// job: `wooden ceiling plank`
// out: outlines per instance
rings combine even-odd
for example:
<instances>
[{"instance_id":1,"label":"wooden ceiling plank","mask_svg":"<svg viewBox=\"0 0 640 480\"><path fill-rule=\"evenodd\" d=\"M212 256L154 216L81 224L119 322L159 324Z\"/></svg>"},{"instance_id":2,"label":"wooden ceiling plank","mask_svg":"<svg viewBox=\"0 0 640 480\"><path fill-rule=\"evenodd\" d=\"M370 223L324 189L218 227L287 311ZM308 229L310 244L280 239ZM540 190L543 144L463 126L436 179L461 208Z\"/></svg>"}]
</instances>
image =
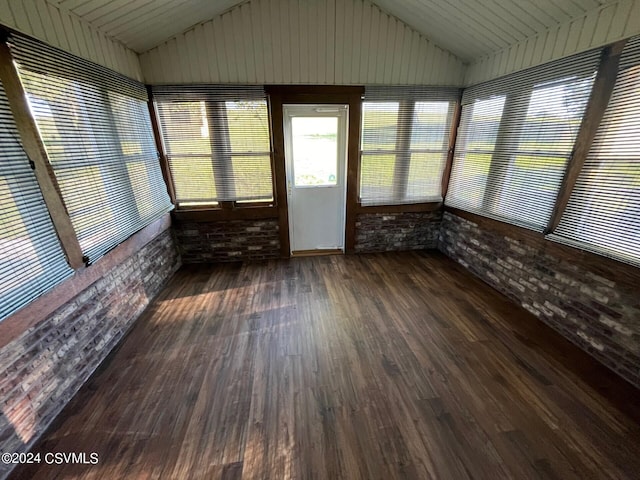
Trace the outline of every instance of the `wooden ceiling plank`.
<instances>
[{"instance_id":1,"label":"wooden ceiling plank","mask_svg":"<svg viewBox=\"0 0 640 480\"><path fill-rule=\"evenodd\" d=\"M580 12L571 13L575 8L568 8L565 6L565 2L559 2L556 0L538 0L536 3L536 7L550 17L552 23L561 23L568 20L573 17L580 14Z\"/></svg>"},{"instance_id":2,"label":"wooden ceiling plank","mask_svg":"<svg viewBox=\"0 0 640 480\"><path fill-rule=\"evenodd\" d=\"M576 10L577 10L575 14L572 11L572 16L577 16L588 11L599 7L608 2L605 0L604 1L598 0L554 0L556 2L575 6Z\"/></svg>"},{"instance_id":3,"label":"wooden ceiling plank","mask_svg":"<svg viewBox=\"0 0 640 480\"><path fill-rule=\"evenodd\" d=\"M149 11L145 7L135 22L128 20L116 26L110 27L110 34L117 37L121 36L128 39L125 43L129 42L130 47L138 52L143 53L163 43L169 38L184 32L194 25L205 22L216 17L218 13L210 13L211 6L205 6L195 11L187 6L174 7L179 3L184 3L170 0L174 3L155 7ZM218 11L230 1L212 4ZM145 24L143 35L138 31L138 24Z\"/></svg>"},{"instance_id":4,"label":"wooden ceiling plank","mask_svg":"<svg viewBox=\"0 0 640 480\"><path fill-rule=\"evenodd\" d=\"M497 0L483 0L486 9L492 13L496 18L500 22L510 25L510 27L516 31L524 38L535 34L536 32L527 21L526 19L516 15L509 10L504 8L503 4L499 4Z\"/></svg>"},{"instance_id":5,"label":"wooden ceiling plank","mask_svg":"<svg viewBox=\"0 0 640 480\"><path fill-rule=\"evenodd\" d=\"M96 10L94 15L89 16L92 24L106 32L111 32L112 29L123 23L129 23L135 22L139 25L138 21L143 16L142 12L149 11L157 11L160 7L159 2L154 0L136 0L132 1L126 0L114 0L114 2L104 9ZM169 1L163 5L173 8L173 2ZM142 29L142 34L146 34L145 29ZM179 4L174 7L178 8ZM116 8L109 8L112 6Z\"/></svg>"},{"instance_id":6,"label":"wooden ceiling plank","mask_svg":"<svg viewBox=\"0 0 640 480\"><path fill-rule=\"evenodd\" d=\"M203 23L227 12L233 7L238 6L243 2L236 0L218 0L215 2L197 2L193 8L183 7L179 8L177 15L175 12L170 15L164 15L164 18L157 20L149 29L145 31L145 37L139 41L136 41L134 50L142 53L164 42L168 37L172 37L185 31L196 24Z\"/></svg>"},{"instance_id":7,"label":"wooden ceiling plank","mask_svg":"<svg viewBox=\"0 0 640 480\"><path fill-rule=\"evenodd\" d=\"M454 24L440 21L440 16L435 18L422 8L416 10L415 2L409 2L397 5L388 0L380 0L375 2L385 15L390 15L398 18L410 26L434 44L439 45L447 49L462 59L470 61L475 57L475 51L487 52L489 50L486 45L478 46L476 40L465 31ZM418 28L418 25L423 25L423 28ZM392 6L387 9L387 5ZM451 32L455 32L454 36Z\"/></svg>"},{"instance_id":8,"label":"wooden ceiling plank","mask_svg":"<svg viewBox=\"0 0 640 480\"><path fill-rule=\"evenodd\" d=\"M109 34L117 38L128 38L132 48L136 51L141 52L140 46L150 42L156 42L155 38L159 29L158 25L162 24L164 18L168 17L173 19L176 26L178 23L176 17L180 16L176 14L171 15L173 8L172 3L168 2L163 5L154 7L148 5L141 7L137 17L132 17L118 23L118 25L106 25L101 28ZM158 39L156 44L144 51L167 41L180 32L176 32L167 36L166 30L160 39Z\"/></svg>"},{"instance_id":9,"label":"wooden ceiling plank","mask_svg":"<svg viewBox=\"0 0 640 480\"><path fill-rule=\"evenodd\" d=\"M72 6L67 7L69 11L81 17L86 20L88 20L88 14L97 10L107 8L115 2L106 2L103 0L85 0L81 2L76 2L76 4Z\"/></svg>"},{"instance_id":10,"label":"wooden ceiling plank","mask_svg":"<svg viewBox=\"0 0 640 480\"><path fill-rule=\"evenodd\" d=\"M417 31L418 31L417 25L420 24L424 25L423 31L429 30L429 35L421 34L426 37L430 41L436 43L438 38L444 34L445 30L442 26L431 28L432 18L425 17L423 10L415 10L408 2L396 5L390 0L374 1L374 12L377 13L372 15L375 23L376 17L383 16L391 16L399 19ZM448 47L455 49L453 43ZM458 38L458 44L461 44L460 40Z\"/></svg>"},{"instance_id":11,"label":"wooden ceiling plank","mask_svg":"<svg viewBox=\"0 0 640 480\"><path fill-rule=\"evenodd\" d=\"M104 3L106 0L48 0L51 4L59 7L65 10L70 12L77 8L82 6L87 3L92 2L96 2Z\"/></svg>"},{"instance_id":12,"label":"wooden ceiling plank","mask_svg":"<svg viewBox=\"0 0 640 480\"><path fill-rule=\"evenodd\" d=\"M564 12L565 20L566 21L584 14L588 9L584 7L584 4L579 1L577 3L571 0L541 0L546 4L550 3L554 5L558 9Z\"/></svg>"},{"instance_id":13,"label":"wooden ceiling plank","mask_svg":"<svg viewBox=\"0 0 640 480\"><path fill-rule=\"evenodd\" d=\"M497 49L502 48L508 45L506 41L494 32L489 29L479 26L476 19L470 16L463 10L454 5L438 0L426 0L434 11L438 11L443 20L452 25L452 29L448 35L454 35L459 33L461 28L467 29L470 36L476 41L486 45L493 49Z\"/></svg>"},{"instance_id":14,"label":"wooden ceiling plank","mask_svg":"<svg viewBox=\"0 0 640 480\"><path fill-rule=\"evenodd\" d=\"M501 17L497 15L489 8L490 2L475 0L463 0L464 7L469 13L471 18L482 19L482 23L488 27L501 32L501 37L506 41L510 43L514 43L525 38L527 36L525 33L513 26L511 22L504 21Z\"/></svg>"},{"instance_id":15,"label":"wooden ceiling plank","mask_svg":"<svg viewBox=\"0 0 640 480\"><path fill-rule=\"evenodd\" d=\"M549 27L549 26L530 13L531 5L530 1L522 1L522 0L514 2L513 0L493 0L498 5L500 9L510 16L518 19L530 28L532 34L545 29Z\"/></svg>"}]
</instances>

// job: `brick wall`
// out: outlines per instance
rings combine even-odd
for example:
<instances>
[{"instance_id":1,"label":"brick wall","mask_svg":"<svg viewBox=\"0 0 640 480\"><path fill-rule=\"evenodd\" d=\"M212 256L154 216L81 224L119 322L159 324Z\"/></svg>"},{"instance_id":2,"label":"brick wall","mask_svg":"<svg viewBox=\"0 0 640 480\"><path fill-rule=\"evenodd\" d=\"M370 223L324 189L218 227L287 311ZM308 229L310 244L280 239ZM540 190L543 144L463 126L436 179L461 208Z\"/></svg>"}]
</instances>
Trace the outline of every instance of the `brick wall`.
<instances>
[{"instance_id":1,"label":"brick wall","mask_svg":"<svg viewBox=\"0 0 640 480\"><path fill-rule=\"evenodd\" d=\"M180 262L170 230L166 229L141 248L110 269L96 281L51 314L31 327L20 336L0 349L0 361L3 371L0 381L0 452L25 452L41 434L113 348L178 267ZM0 479L8 474L8 467L0 462ZM89 268L100 268L99 263Z\"/></svg>"},{"instance_id":2,"label":"brick wall","mask_svg":"<svg viewBox=\"0 0 640 480\"><path fill-rule=\"evenodd\" d=\"M355 250L359 253L410 250L436 248L441 218L441 212L419 212L421 213L365 214L359 214L356 219L356 241Z\"/></svg>"},{"instance_id":3,"label":"brick wall","mask_svg":"<svg viewBox=\"0 0 640 480\"><path fill-rule=\"evenodd\" d=\"M631 281L614 281L615 276L607 273L607 268L600 269L597 273L566 258L547 252L545 247L536 246L481 228L477 224L450 213L444 213L439 244L440 250L461 264L484 281L503 293L632 383L640 388L640 298L638 284Z\"/></svg>"},{"instance_id":4,"label":"brick wall","mask_svg":"<svg viewBox=\"0 0 640 480\"><path fill-rule=\"evenodd\" d=\"M277 219L269 219L265 220L232 220L205 222L173 222L179 251L184 263L221 262L271 259L280 257L279 227Z\"/></svg>"}]
</instances>

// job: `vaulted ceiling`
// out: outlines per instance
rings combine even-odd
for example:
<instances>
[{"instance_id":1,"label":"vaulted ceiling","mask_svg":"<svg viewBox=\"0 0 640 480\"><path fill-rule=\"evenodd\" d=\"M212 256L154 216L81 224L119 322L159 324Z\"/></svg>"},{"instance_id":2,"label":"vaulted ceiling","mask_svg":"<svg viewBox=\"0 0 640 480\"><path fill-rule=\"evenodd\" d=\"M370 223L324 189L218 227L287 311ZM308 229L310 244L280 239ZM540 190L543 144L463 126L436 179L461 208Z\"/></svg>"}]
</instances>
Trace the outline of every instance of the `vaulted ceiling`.
<instances>
[{"instance_id":1,"label":"vaulted ceiling","mask_svg":"<svg viewBox=\"0 0 640 480\"><path fill-rule=\"evenodd\" d=\"M588 12L602 8L615 0L372 0L378 7L401 20L441 47L455 54L461 59L469 61L496 51L567 21L581 18ZM196 24L211 19L243 1L235 0L47 0L51 3L80 17L107 35L120 41L136 52L142 53ZM294 2L313 2L318 0L290 0Z\"/></svg>"},{"instance_id":2,"label":"vaulted ceiling","mask_svg":"<svg viewBox=\"0 0 640 480\"><path fill-rule=\"evenodd\" d=\"M142 53L156 46L171 37L198 23L206 21L244 1L237 0L46 0L50 3L76 15L107 35L116 39L138 53Z\"/></svg>"},{"instance_id":3,"label":"vaulted ceiling","mask_svg":"<svg viewBox=\"0 0 640 480\"><path fill-rule=\"evenodd\" d=\"M594 9L600 8L608 2L603 0L400 0L373 0L380 8L392 14L429 38L442 47L447 49L464 60L471 60L503 48L562 23L582 16Z\"/></svg>"}]
</instances>

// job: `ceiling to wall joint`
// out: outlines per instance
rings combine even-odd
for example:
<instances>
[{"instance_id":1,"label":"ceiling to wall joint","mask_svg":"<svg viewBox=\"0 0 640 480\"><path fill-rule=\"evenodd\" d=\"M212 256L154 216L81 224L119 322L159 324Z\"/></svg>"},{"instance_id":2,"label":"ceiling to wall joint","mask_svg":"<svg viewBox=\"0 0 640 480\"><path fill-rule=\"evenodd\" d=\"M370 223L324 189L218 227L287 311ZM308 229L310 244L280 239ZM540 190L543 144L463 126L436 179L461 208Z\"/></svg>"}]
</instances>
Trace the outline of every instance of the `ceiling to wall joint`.
<instances>
[{"instance_id":1,"label":"ceiling to wall joint","mask_svg":"<svg viewBox=\"0 0 640 480\"><path fill-rule=\"evenodd\" d=\"M373 0L374 5L405 23L440 47L451 52L464 61L471 62L568 21L581 18L588 13L620 0L405 0ZM138 53L143 53L171 38L198 24L209 20L247 1L229 0L46 0L52 4L73 13L107 35L117 39Z\"/></svg>"}]
</instances>

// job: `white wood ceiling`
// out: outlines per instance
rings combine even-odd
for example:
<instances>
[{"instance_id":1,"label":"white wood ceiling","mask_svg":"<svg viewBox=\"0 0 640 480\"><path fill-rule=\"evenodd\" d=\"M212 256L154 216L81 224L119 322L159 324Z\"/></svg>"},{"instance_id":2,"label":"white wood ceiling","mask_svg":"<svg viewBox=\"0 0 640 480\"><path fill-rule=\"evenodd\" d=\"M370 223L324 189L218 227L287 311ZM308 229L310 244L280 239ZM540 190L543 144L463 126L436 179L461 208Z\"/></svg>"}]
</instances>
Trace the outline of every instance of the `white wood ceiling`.
<instances>
[{"instance_id":1,"label":"white wood ceiling","mask_svg":"<svg viewBox=\"0 0 640 480\"><path fill-rule=\"evenodd\" d=\"M401 0L373 0L377 5L427 36L437 44L465 60L472 60L503 48L562 23L582 16L591 11L611 2L603 0Z\"/></svg>"},{"instance_id":2,"label":"white wood ceiling","mask_svg":"<svg viewBox=\"0 0 640 480\"><path fill-rule=\"evenodd\" d=\"M118 40L137 53L143 53L194 25L208 20L243 2L239 0L46 0L51 4L78 16L105 34Z\"/></svg>"},{"instance_id":3,"label":"white wood ceiling","mask_svg":"<svg viewBox=\"0 0 640 480\"><path fill-rule=\"evenodd\" d=\"M613 0L372 0L382 9L398 18L443 48L468 61L492 53L533 35L602 7ZM136 52L142 53L196 24L206 21L242 2L238 0L47 0L51 3L80 17L107 35L120 41Z\"/></svg>"}]
</instances>

